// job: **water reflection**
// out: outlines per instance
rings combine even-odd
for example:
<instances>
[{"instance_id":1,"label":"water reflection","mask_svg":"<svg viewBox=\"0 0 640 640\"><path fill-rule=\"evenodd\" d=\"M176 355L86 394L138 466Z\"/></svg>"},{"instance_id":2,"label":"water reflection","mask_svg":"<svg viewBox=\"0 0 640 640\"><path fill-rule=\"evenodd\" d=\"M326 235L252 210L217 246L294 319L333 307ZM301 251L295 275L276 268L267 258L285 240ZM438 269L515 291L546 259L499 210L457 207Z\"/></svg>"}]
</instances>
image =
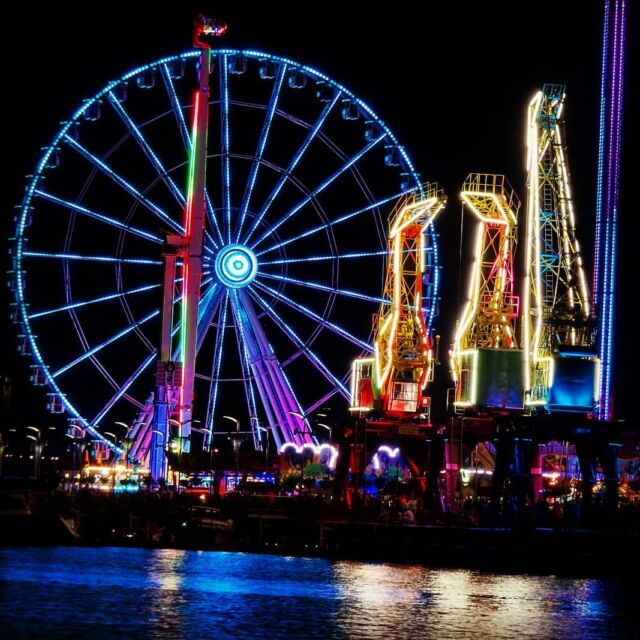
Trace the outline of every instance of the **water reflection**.
<instances>
[{"instance_id":1,"label":"water reflection","mask_svg":"<svg viewBox=\"0 0 640 640\"><path fill-rule=\"evenodd\" d=\"M402 637L441 638L471 637L504 639L523 638L574 638L635 637L630 617L623 621L630 612L616 597L623 591L621 585L608 581L559 579L554 577L493 575L463 570L432 570L422 567L401 567L385 564L367 565L351 562L341 562L334 565L333 576L341 596L340 610L334 621L348 638L382 638L392 634Z\"/></svg>"},{"instance_id":2,"label":"water reflection","mask_svg":"<svg viewBox=\"0 0 640 640\"><path fill-rule=\"evenodd\" d=\"M184 565L187 552L183 550L162 549L151 551L149 559L146 564L147 580L144 591L143 605L145 612L142 618L150 631L149 637L154 637L154 630L162 629L164 638L170 639L182 637L181 632L183 625L183 612L186 603L183 580L188 570Z\"/></svg>"},{"instance_id":3,"label":"water reflection","mask_svg":"<svg viewBox=\"0 0 640 640\"><path fill-rule=\"evenodd\" d=\"M637 637L635 619L639 589L604 580L574 580L549 577L493 575L461 570L431 570L426 567L239 554L169 550L60 548L56 549L0 549L0 636L18 640L29 638L155 638L190 640L232 638L302 639L307 638L480 638L513 639Z\"/></svg>"}]
</instances>

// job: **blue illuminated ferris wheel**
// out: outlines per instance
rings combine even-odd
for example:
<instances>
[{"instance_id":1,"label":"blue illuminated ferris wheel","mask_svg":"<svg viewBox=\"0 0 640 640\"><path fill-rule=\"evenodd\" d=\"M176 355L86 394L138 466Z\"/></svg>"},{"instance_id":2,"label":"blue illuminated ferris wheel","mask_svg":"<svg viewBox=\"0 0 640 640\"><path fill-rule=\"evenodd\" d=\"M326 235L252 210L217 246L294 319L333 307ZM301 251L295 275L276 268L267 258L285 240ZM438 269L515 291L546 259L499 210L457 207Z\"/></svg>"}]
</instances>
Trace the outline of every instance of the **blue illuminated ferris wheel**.
<instances>
[{"instance_id":1,"label":"blue illuminated ferris wheel","mask_svg":"<svg viewBox=\"0 0 640 640\"><path fill-rule=\"evenodd\" d=\"M294 414L308 415L341 395L348 401L349 363L362 352L371 352L371 315L389 301L382 298L387 248L387 217L398 196L423 190L406 150L368 105L321 72L287 59L256 51L223 49L212 50L203 271L198 307L194 416L202 422L203 444L208 447L226 414L251 427L257 447L269 431L278 445L302 427ZM55 136L39 160L19 212L13 256L14 291L21 352L32 357L32 382L48 388L50 410L63 413L114 449L105 433L115 421L135 421L149 432L152 422L144 418L154 381L163 290L163 258L171 249L171 237L186 233L181 222L188 182L188 155L194 142L190 135L197 50L134 69L83 102ZM427 231L424 307L431 322L437 293L437 252L434 229ZM181 273L179 257L173 305L179 305ZM180 338L176 322L172 350L179 361Z\"/></svg>"}]
</instances>

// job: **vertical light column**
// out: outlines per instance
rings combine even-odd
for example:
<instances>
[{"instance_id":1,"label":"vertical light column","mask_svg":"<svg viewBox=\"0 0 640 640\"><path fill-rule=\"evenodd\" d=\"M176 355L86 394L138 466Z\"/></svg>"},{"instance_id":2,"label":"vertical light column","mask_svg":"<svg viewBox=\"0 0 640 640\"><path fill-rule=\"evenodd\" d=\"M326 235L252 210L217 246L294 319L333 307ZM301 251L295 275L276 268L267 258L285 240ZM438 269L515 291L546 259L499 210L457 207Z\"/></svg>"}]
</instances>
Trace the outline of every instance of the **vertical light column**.
<instances>
[{"instance_id":1,"label":"vertical light column","mask_svg":"<svg viewBox=\"0 0 640 640\"><path fill-rule=\"evenodd\" d=\"M605 0L603 34L603 47L597 185L595 257L593 289L599 323L598 355L601 363L601 373L599 383L600 404L598 414L599 419L613 419L612 377L613 371L613 348L615 301L615 282L619 193L620 154L621 148L625 26L625 0Z\"/></svg>"},{"instance_id":2,"label":"vertical light column","mask_svg":"<svg viewBox=\"0 0 640 640\"><path fill-rule=\"evenodd\" d=\"M199 86L194 96L192 128L192 142L188 174L187 197L184 215L184 238L182 255L183 265L183 292L181 306L180 337L180 351L182 362L182 380L179 418L180 428L180 444L182 451L189 451L195 371L195 362L197 347L197 329L198 307L202 274L202 260L205 216L206 212L205 183L209 102L210 49L203 47L199 61Z\"/></svg>"}]
</instances>

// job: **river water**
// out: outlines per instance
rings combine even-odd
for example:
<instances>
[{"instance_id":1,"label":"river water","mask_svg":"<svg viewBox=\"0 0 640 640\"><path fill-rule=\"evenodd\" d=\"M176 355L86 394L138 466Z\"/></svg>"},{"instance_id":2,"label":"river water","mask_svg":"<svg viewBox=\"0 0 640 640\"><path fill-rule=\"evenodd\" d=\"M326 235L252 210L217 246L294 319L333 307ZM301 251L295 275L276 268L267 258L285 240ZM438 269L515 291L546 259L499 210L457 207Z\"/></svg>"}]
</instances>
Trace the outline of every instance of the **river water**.
<instances>
[{"instance_id":1,"label":"river water","mask_svg":"<svg viewBox=\"0 0 640 640\"><path fill-rule=\"evenodd\" d=\"M610 580L557 578L552 576L498 575L466 570L437 570L416 566L234 553L118 548L0 548L0 639L24 639L188 639L259 638L263 640L317 638L447 639L452 638L523 639L591 639L639 637L640 592L636 583L625 584Z\"/></svg>"}]
</instances>

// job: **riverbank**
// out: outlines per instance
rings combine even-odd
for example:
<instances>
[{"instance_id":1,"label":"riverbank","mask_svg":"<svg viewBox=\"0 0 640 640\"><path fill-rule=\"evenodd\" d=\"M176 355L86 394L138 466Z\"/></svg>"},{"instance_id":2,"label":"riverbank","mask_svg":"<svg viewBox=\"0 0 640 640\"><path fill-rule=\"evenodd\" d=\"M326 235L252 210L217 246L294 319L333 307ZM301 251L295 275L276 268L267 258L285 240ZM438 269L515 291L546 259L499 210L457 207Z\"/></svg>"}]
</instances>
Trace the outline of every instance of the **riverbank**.
<instances>
[{"instance_id":1,"label":"riverbank","mask_svg":"<svg viewBox=\"0 0 640 640\"><path fill-rule=\"evenodd\" d=\"M248 552L423 564L428 566L470 568L493 571L584 576L627 577L629 562L640 542L640 535L634 524L622 526L619 518L594 529L568 527L559 522L555 528L536 526L534 522L521 522L489 527L461 526L459 522L420 524L391 524L368 520L367 513L347 511L318 500L268 496L228 496L225 500L181 495L120 496L88 494L72 495L56 493L5 494L0 501L0 546L57 546L64 545L137 547Z\"/></svg>"}]
</instances>

